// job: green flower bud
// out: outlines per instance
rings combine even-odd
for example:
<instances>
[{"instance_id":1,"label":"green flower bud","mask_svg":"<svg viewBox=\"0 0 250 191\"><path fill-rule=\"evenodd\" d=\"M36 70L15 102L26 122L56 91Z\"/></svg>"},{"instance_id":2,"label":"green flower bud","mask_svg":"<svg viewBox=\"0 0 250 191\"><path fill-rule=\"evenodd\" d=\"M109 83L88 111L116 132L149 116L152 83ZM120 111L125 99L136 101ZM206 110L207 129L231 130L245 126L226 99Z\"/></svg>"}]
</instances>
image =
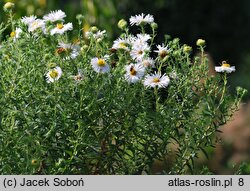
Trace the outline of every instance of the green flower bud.
<instances>
[{"instance_id":1,"label":"green flower bud","mask_svg":"<svg viewBox=\"0 0 250 191\"><path fill-rule=\"evenodd\" d=\"M243 96L248 92L247 90L239 86L237 87L236 88L237 94Z\"/></svg>"},{"instance_id":2,"label":"green flower bud","mask_svg":"<svg viewBox=\"0 0 250 191\"><path fill-rule=\"evenodd\" d=\"M158 24L154 22L152 23L151 24L151 28L156 29L158 28Z\"/></svg>"},{"instance_id":3,"label":"green flower bud","mask_svg":"<svg viewBox=\"0 0 250 191\"><path fill-rule=\"evenodd\" d=\"M92 26L90 29L90 30L92 33L96 33L98 30L98 29L96 26Z\"/></svg>"},{"instance_id":4,"label":"green flower bud","mask_svg":"<svg viewBox=\"0 0 250 191\"><path fill-rule=\"evenodd\" d=\"M183 50L184 53L190 54L192 51L192 47L187 45L184 45Z\"/></svg>"},{"instance_id":5,"label":"green flower bud","mask_svg":"<svg viewBox=\"0 0 250 191\"><path fill-rule=\"evenodd\" d=\"M201 39L198 39L196 43L197 46L205 46L205 40Z\"/></svg>"},{"instance_id":6,"label":"green flower bud","mask_svg":"<svg viewBox=\"0 0 250 191\"><path fill-rule=\"evenodd\" d=\"M83 52L87 50L88 49L88 45L83 45L81 48L82 53Z\"/></svg>"},{"instance_id":7,"label":"green flower bud","mask_svg":"<svg viewBox=\"0 0 250 191\"><path fill-rule=\"evenodd\" d=\"M123 30L127 27L127 21L123 20L125 19L120 19L122 20L119 20L118 25L119 28Z\"/></svg>"},{"instance_id":8,"label":"green flower bud","mask_svg":"<svg viewBox=\"0 0 250 191\"><path fill-rule=\"evenodd\" d=\"M81 14L77 14L76 17L76 18L78 21L82 21L84 18L85 17Z\"/></svg>"},{"instance_id":9,"label":"green flower bud","mask_svg":"<svg viewBox=\"0 0 250 191\"><path fill-rule=\"evenodd\" d=\"M171 39L171 36L167 34L165 36L164 34L164 39L167 41Z\"/></svg>"},{"instance_id":10,"label":"green flower bud","mask_svg":"<svg viewBox=\"0 0 250 191\"><path fill-rule=\"evenodd\" d=\"M174 38L173 40L173 44L178 44L180 40L179 38Z\"/></svg>"},{"instance_id":11,"label":"green flower bud","mask_svg":"<svg viewBox=\"0 0 250 191\"><path fill-rule=\"evenodd\" d=\"M99 44L102 40L102 38L98 38L97 41Z\"/></svg>"},{"instance_id":12,"label":"green flower bud","mask_svg":"<svg viewBox=\"0 0 250 191\"><path fill-rule=\"evenodd\" d=\"M15 6L15 4L10 2L6 2L8 3L5 3L3 7L4 11L8 12L13 10Z\"/></svg>"},{"instance_id":13,"label":"green flower bud","mask_svg":"<svg viewBox=\"0 0 250 191\"><path fill-rule=\"evenodd\" d=\"M195 64L196 63L200 62L200 57L195 57L194 60Z\"/></svg>"},{"instance_id":14,"label":"green flower bud","mask_svg":"<svg viewBox=\"0 0 250 191\"><path fill-rule=\"evenodd\" d=\"M56 67L58 65L55 63L49 63L48 62L47 67L51 69L52 68Z\"/></svg>"}]
</instances>

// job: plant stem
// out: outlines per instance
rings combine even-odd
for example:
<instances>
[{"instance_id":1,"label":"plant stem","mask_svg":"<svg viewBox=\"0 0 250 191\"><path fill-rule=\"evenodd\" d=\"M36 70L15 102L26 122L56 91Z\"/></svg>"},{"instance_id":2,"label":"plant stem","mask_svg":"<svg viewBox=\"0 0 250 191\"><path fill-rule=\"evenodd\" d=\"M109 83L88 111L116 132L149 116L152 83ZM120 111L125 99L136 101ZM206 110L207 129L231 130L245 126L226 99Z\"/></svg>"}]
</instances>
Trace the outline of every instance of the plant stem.
<instances>
[{"instance_id":1,"label":"plant stem","mask_svg":"<svg viewBox=\"0 0 250 191\"><path fill-rule=\"evenodd\" d=\"M227 73L225 72L223 76L223 88L221 96L219 103L217 107L218 110L219 108L223 102L226 90L227 84Z\"/></svg>"},{"instance_id":2,"label":"plant stem","mask_svg":"<svg viewBox=\"0 0 250 191\"><path fill-rule=\"evenodd\" d=\"M156 112L160 111L159 110L159 103L158 90L156 86L154 89L155 99L156 103L155 101L156 107Z\"/></svg>"}]
</instances>

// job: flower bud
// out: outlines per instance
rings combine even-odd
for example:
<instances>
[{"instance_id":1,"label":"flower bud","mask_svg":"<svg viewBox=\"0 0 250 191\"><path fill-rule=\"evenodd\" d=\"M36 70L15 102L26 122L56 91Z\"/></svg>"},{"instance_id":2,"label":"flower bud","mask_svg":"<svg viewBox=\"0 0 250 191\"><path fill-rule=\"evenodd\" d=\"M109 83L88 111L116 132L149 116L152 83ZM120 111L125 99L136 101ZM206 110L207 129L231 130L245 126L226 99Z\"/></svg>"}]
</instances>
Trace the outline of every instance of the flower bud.
<instances>
[{"instance_id":1,"label":"flower bud","mask_svg":"<svg viewBox=\"0 0 250 191\"><path fill-rule=\"evenodd\" d=\"M52 68L56 67L57 64L55 63L48 63L47 66L48 68Z\"/></svg>"},{"instance_id":2,"label":"flower bud","mask_svg":"<svg viewBox=\"0 0 250 191\"><path fill-rule=\"evenodd\" d=\"M178 44L180 40L179 38L174 38L173 40L173 44Z\"/></svg>"},{"instance_id":3,"label":"flower bud","mask_svg":"<svg viewBox=\"0 0 250 191\"><path fill-rule=\"evenodd\" d=\"M97 41L99 44L102 40L102 38L98 38Z\"/></svg>"},{"instance_id":4,"label":"flower bud","mask_svg":"<svg viewBox=\"0 0 250 191\"><path fill-rule=\"evenodd\" d=\"M247 90L243 88L238 86L239 87L236 87L237 94L241 96L244 96L248 91Z\"/></svg>"},{"instance_id":5,"label":"flower bud","mask_svg":"<svg viewBox=\"0 0 250 191\"><path fill-rule=\"evenodd\" d=\"M15 4L10 2L6 2L8 3L5 3L3 7L4 11L8 12L13 10L15 6Z\"/></svg>"},{"instance_id":6,"label":"flower bud","mask_svg":"<svg viewBox=\"0 0 250 191\"><path fill-rule=\"evenodd\" d=\"M154 22L152 23L151 24L151 28L156 29L158 28L158 24Z\"/></svg>"},{"instance_id":7,"label":"flower bud","mask_svg":"<svg viewBox=\"0 0 250 191\"><path fill-rule=\"evenodd\" d=\"M82 52L86 51L89 47L88 48L88 44L87 46L86 44L82 46L81 49Z\"/></svg>"},{"instance_id":8,"label":"flower bud","mask_svg":"<svg viewBox=\"0 0 250 191\"><path fill-rule=\"evenodd\" d=\"M205 40L201 39L198 39L196 43L197 46L205 46Z\"/></svg>"},{"instance_id":9,"label":"flower bud","mask_svg":"<svg viewBox=\"0 0 250 191\"><path fill-rule=\"evenodd\" d=\"M120 19L122 20L119 20L118 25L119 28L123 30L127 27L127 21L123 20L125 19Z\"/></svg>"},{"instance_id":10,"label":"flower bud","mask_svg":"<svg viewBox=\"0 0 250 191\"><path fill-rule=\"evenodd\" d=\"M167 42L168 41L171 39L171 36L167 34L165 36L164 34L164 38Z\"/></svg>"},{"instance_id":11,"label":"flower bud","mask_svg":"<svg viewBox=\"0 0 250 191\"><path fill-rule=\"evenodd\" d=\"M190 54L192 51L192 47L187 45L184 45L183 50L184 53Z\"/></svg>"},{"instance_id":12,"label":"flower bud","mask_svg":"<svg viewBox=\"0 0 250 191\"><path fill-rule=\"evenodd\" d=\"M194 58L194 62L196 63L200 62L200 56L199 58L198 56Z\"/></svg>"},{"instance_id":13,"label":"flower bud","mask_svg":"<svg viewBox=\"0 0 250 191\"><path fill-rule=\"evenodd\" d=\"M78 21L82 21L84 18L85 17L81 14L77 14L76 17L76 18Z\"/></svg>"},{"instance_id":14,"label":"flower bud","mask_svg":"<svg viewBox=\"0 0 250 191\"><path fill-rule=\"evenodd\" d=\"M98 29L96 26L92 26L90 29L90 30L92 33L96 33L98 30Z\"/></svg>"}]
</instances>

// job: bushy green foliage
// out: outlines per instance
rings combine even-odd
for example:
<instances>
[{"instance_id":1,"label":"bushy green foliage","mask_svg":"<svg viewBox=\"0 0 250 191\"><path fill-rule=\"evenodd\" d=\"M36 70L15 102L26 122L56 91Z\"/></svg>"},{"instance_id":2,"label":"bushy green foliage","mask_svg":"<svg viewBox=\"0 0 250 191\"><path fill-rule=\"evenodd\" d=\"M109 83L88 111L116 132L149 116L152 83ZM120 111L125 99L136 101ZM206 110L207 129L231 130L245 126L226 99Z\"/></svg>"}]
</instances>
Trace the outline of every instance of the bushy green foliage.
<instances>
[{"instance_id":1,"label":"bushy green foliage","mask_svg":"<svg viewBox=\"0 0 250 191\"><path fill-rule=\"evenodd\" d=\"M238 88L235 96L229 95L227 91L227 72L209 77L207 60L204 51L204 43L199 45L201 56L191 60L190 55L191 49L180 43L178 39L165 39L162 45L156 47L154 43L156 24L150 21L140 22L138 27L133 25L141 36L132 35L128 26L123 29L120 39L127 41L120 43L117 48L105 38L105 31L101 31L96 27L92 27L85 36L79 30L76 43L71 42L72 37L65 32L53 34L53 29L59 31L67 27L60 19L54 22L48 21L41 27L37 27L38 23L30 22L25 23L23 19L13 20L10 11L9 16L8 25L0 25L9 27L14 32L1 43L0 54L0 174L134 174L151 173L151 167L156 159L165 161L166 157L175 146L174 164L163 172L169 174L183 174L192 173L195 167L194 160L197 156L198 152L203 151L206 155L205 148L213 145L212 137L220 125L224 124L238 107L245 90ZM149 57L153 58L154 65L142 62ZM135 58L131 54L133 50L139 50ZM143 76L136 78L139 70L143 71ZM17 35L16 27L22 29L21 33ZM155 72L161 77L151 78ZM141 44L135 44L138 40ZM141 45L144 49L138 49Z\"/></svg>"}]
</instances>

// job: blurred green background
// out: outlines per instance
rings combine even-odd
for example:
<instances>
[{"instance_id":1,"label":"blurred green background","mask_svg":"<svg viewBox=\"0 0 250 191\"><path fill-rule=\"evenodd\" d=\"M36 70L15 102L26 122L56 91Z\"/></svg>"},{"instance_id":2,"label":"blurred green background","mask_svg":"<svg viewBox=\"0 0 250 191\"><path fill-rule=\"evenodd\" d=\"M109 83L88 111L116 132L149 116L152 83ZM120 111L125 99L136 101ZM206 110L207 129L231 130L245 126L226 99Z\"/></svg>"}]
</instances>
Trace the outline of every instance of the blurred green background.
<instances>
[{"instance_id":1,"label":"blurred green background","mask_svg":"<svg viewBox=\"0 0 250 191\"><path fill-rule=\"evenodd\" d=\"M218 66L224 59L232 65L236 66L236 72L230 75L230 87L233 92L236 86L241 86L245 88L250 92L250 85L249 81L250 67L250 0L202 0L153 0L82 0L0 0L1 7L8 1L16 3L15 12L15 17L18 18L22 16L33 15L42 16L52 10L62 9L67 15L66 21L74 22L75 26L77 25L75 17L79 13L85 15L85 21L83 25L84 30L88 30L91 25L96 25L102 30L107 30L110 38L114 39L118 36L120 31L117 27L117 22L122 18L127 20L133 15L142 13L154 15L155 20L158 24L158 39L156 39L159 43L163 41L164 35L167 34L174 38L176 37L180 38L181 42L195 47L195 43L198 38L202 38L206 40L207 46L206 50L211 57L211 63ZM221 165L217 168L235 168L225 154ZM250 122L250 110L245 110L244 115L247 122L243 125L249 130ZM250 172L250 166L246 163L240 170L247 174L246 169ZM0 23L6 19L5 14L1 9L0 14ZM244 160L249 162L250 151L248 146L246 151L244 151L247 156ZM221 171L215 168L214 172L219 173L229 173L233 171ZM233 148L224 143L224 150ZM249 92L244 101L247 102L250 97ZM246 144L249 144L250 134ZM229 153L233 151L225 151Z\"/></svg>"}]
</instances>

